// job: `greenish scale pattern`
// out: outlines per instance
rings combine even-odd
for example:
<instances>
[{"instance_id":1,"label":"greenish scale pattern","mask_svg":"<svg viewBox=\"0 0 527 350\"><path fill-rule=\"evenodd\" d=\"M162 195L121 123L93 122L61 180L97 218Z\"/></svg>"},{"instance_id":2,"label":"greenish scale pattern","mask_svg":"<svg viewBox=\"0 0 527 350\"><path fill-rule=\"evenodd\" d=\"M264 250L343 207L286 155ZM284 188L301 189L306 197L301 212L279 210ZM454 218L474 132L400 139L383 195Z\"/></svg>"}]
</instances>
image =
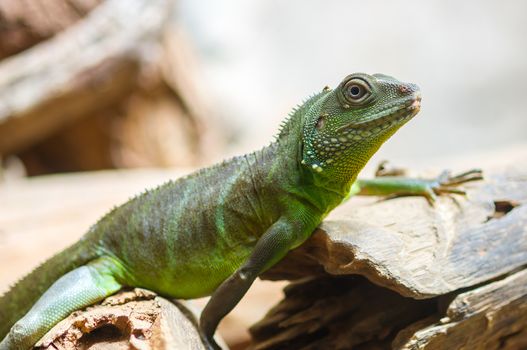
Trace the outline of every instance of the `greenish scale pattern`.
<instances>
[{"instance_id":1,"label":"greenish scale pattern","mask_svg":"<svg viewBox=\"0 0 527 350\"><path fill-rule=\"evenodd\" d=\"M101 220L92 232L93 240L99 241L103 251L110 252L126 266L127 276L135 276L123 279L123 284L130 284L152 289L169 296L180 298L195 298L210 294L225 278L233 273L247 257L261 234L277 219L280 211L266 204L276 192L273 187L255 183L267 173L266 164L270 164L276 147L272 146L255 153L236 158L179 180L165 184L134 199Z\"/></svg>"}]
</instances>

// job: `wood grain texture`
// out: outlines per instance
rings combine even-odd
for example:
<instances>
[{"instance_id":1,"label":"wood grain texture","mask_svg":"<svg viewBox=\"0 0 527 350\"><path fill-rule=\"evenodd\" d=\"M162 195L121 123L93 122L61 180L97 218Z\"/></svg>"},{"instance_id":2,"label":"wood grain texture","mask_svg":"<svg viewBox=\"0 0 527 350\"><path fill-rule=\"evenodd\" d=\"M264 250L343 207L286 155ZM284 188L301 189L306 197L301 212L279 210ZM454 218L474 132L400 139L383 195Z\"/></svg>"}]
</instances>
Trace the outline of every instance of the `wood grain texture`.
<instances>
[{"instance_id":1,"label":"wood grain texture","mask_svg":"<svg viewBox=\"0 0 527 350\"><path fill-rule=\"evenodd\" d=\"M504 278L464 292L459 292L423 300L414 300L373 284L362 277L354 276L321 276L294 283L285 288L285 298L268 313L266 317L252 327L253 342L251 350L275 350L287 348L302 349L382 349L415 350L468 349L483 350L505 349L516 350L524 349L527 345L527 270L521 270Z\"/></svg>"},{"instance_id":2,"label":"wood grain texture","mask_svg":"<svg viewBox=\"0 0 527 350\"><path fill-rule=\"evenodd\" d=\"M435 314L438 300L432 299L418 301L410 298L405 298L394 292L374 285L364 278L345 276L337 277L326 275L293 283L285 288L285 298L268 313L264 319L252 326L250 330L253 337L252 350L275 350L287 348L302 349L389 349L390 342L399 331L412 324Z\"/></svg>"},{"instance_id":3,"label":"wood grain texture","mask_svg":"<svg viewBox=\"0 0 527 350\"><path fill-rule=\"evenodd\" d=\"M393 348L409 350L418 349L434 350L459 348L488 350L497 349L527 349L527 271L525 269L499 280L457 295L448 306L444 316L439 321L424 326L420 323L418 327L410 327L410 331L403 331L393 342ZM420 329L412 333L415 328Z\"/></svg>"}]
</instances>

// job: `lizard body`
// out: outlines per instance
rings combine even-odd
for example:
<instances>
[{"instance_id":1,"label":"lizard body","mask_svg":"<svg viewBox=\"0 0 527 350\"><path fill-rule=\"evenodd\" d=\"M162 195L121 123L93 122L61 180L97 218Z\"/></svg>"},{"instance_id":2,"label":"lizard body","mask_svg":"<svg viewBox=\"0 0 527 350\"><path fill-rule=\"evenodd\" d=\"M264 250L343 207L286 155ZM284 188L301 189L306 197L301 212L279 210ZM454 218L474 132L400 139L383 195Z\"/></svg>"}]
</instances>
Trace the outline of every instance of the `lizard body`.
<instances>
[{"instance_id":1,"label":"lizard body","mask_svg":"<svg viewBox=\"0 0 527 350\"><path fill-rule=\"evenodd\" d=\"M329 212L347 198L354 183L353 193L375 194L375 183L355 181L359 172L369 159L388 138L419 111L421 98L418 87L384 75L351 74L334 89L326 88L293 111L282 127L276 141L258 151L231 159L145 192L113 210L98 221L80 241L47 261L19 282L0 298L0 349L28 349L55 324L73 312L103 299L125 286L142 287L170 297L187 299L213 294L202 314L200 324L206 346L211 348L218 347L212 338L218 323L238 302L258 275L280 260L288 251L304 242ZM430 182L412 183L411 188L417 195L430 190Z\"/></svg>"}]
</instances>

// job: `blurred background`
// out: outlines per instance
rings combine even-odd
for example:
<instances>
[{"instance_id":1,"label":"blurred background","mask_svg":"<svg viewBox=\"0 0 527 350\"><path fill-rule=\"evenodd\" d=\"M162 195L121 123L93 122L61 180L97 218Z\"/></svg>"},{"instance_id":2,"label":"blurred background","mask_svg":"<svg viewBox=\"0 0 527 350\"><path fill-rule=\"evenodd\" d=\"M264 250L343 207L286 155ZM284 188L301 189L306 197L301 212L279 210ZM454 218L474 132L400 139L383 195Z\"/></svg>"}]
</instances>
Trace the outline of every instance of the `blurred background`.
<instances>
[{"instance_id":1,"label":"blurred background","mask_svg":"<svg viewBox=\"0 0 527 350\"><path fill-rule=\"evenodd\" d=\"M140 1L118 2L113 6L120 14L110 19L98 5L103 0L75 0L31 1L1 0L0 57L0 148L4 168L28 175L113 168L207 165L226 156L254 150L268 143L291 108L325 85L335 86L348 73L359 71L370 73L381 72L421 85L423 95L423 111L382 149L378 157L406 161L485 151L527 141L527 120L523 106L524 86L527 76L526 3L518 0L504 4L493 1L394 1L280 1L206 0L152 1L149 6Z\"/></svg>"},{"instance_id":2,"label":"blurred background","mask_svg":"<svg viewBox=\"0 0 527 350\"><path fill-rule=\"evenodd\" d=\"M494 1L377 1L286 1L273 0L245 2L241 0L211 1L181 1L179 15L194 43L206 78L203 82L214 95L214 103L223 119L240 128L235 138L247 150L265 143L289 108L325 85L335 86L346 74L357 71L370 73L381 72L421 85L423 95L423 108L421 114L382 149L382 156L389 158L424 158L486 150L527 140L527 115L522 107L527 75L527 23L524 16L527 11L527 3L514 0L505 4Z\"/></svg>"},{"instance_id":3,"label":"blurred background","mask_svg":"<svg viewBox=\"0 0 527 350\"><path fill-rule=\"evenodd\" d=\"M78 238L98 216L136 192L192 169L267 145L292 107L326 85L335 86L351 72L383 73L420 85L423 96L422 112L379 151L372 163L385 158L402 165L432 164L434 159L481 157L502 149L527 150L527 113L524 105L527 76L527 1L516 0L504 2L473 0L466 1L440 0L420 1L280 0L0 0L0 290L40 261ZM231 344L243 344L242 328L257 316L252 315L228 329ZM36 176L114 169L110 172L45 177ZM131 167L149 170L122 171ZM265 285L261 291L278 290Z\"/></svg>"}]
</instances>

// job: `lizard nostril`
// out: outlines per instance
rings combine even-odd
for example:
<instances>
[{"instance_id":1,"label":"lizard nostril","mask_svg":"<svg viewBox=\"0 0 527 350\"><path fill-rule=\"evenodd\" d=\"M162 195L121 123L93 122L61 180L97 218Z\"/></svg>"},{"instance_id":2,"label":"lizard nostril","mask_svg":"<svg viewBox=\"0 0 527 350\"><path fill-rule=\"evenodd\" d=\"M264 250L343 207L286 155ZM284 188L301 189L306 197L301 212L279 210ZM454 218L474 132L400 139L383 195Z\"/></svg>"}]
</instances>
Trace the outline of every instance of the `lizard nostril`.
<instances>
[{"instance_id":1,"label":"lizard nostril","mask_svg":"<svg viewBox=\"0 0 527 350\"><path fill-rule=\"evenodd\" d=\"M404 85L400 85L398 88L399 92L402 93L407 93L411 92L411 88L408 86Z\"/></svg>"},{"instance_id":2,"label":"lizard nostril","mask_svg":"<svg viewBox=\"0 0 527 350\"><path fill-rule=\"evenodd\" d=\"M419 90L418 86L414 84L405 84L403 85L399 85L398 88L399 92L404 94L415 93L413 92L418 92Z\"/></svg>"}]
</instances>

